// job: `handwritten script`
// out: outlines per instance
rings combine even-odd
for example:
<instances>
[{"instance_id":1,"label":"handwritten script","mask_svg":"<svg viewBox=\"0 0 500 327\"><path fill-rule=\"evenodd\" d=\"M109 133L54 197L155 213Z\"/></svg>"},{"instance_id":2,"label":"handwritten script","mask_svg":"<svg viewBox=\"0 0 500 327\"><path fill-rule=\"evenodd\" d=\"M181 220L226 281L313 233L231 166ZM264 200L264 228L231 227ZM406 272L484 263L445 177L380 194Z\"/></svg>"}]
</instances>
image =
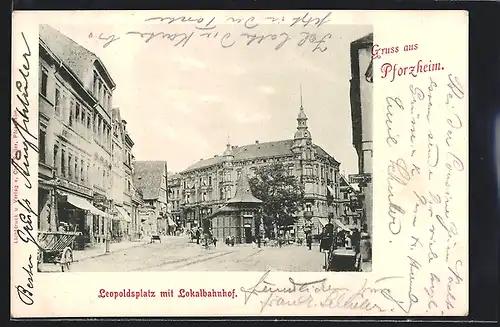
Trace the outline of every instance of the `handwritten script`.
<instances>
[{"instance_id":1,"label":"handwritten script","mask_svg":"<svg viewBox=\"0 0 500 327\"><path fill-rule=\"evenodd\" d=\"M16 103L12 120L13 126L12 139L13 137L13 156L11 159L11 165L13 168L13 210L15 222L14 224L15 230L14 243L23 244L27 244L32 243L37 245L37 240L33 225L38 217L36 209L34 210L29 200L25 198L21 199L18 198L21 179L26 190L34 189L31 179L33 179L31 168L33 163L37 165L38 159L35 155L38 154L37 137L30 129L30 111L31 107L29 89L30 74L32 69L31 61L32 52L24 34L25 33L21 33L20 38L23 42L24 49L20 60L16 60L21 64L15 68L20 77L15 80ZM35 263L32 254L28 254L26 259L18 259L23 262L22 269L23 273L20 278L25 281L14 286L17 293L19 300L26 305L33 305L35 285L33 269ZM19 147L19 138L21 141L22 147Z\"/></svg>"},{"instance_id":2,"label":"handwritten script","mask_svg":"<svg viewBox=\"0 0 500 327\"><path fill-rule=\"evenodd\" d=\"M117 42L127 39L148 44L159 42L169 43L173 47L184 47L193 42L207 41L212 42L223 48L229 48L239 46L251 47L270 46L277 50L291 46L306 48L312 52L325 52L328 48L328 42L333 35L320 28L331 21L331 12L318 14L307 12L293 17L287 17L278 15L266 17L258 22L254 16L222 16L204 17L182 16L153 16L145 19L141 28L113 34L106 34L98 31L89 33L88 37L101 43L104 48L108 47ZM280 29L272 28L279 25Z\"/></svg>"},{"instance_id":3,"label":"handwritten script","mask_svg":"<svg viewBox=\"0 0 500 327\"><path fill-rule=\"evenodd\" d=\"M400 304L401 301L396 299L390 287L392 280L403 278L399 276L390 276L378 279L370 282L363 278L357 287L345 287L342 282L322 278L315 280L296 280L290 277L284 282L273 281L269 270L261 276L258 282L248 287L241 287L240 291L244 293L244 304L248 305L255 301L259 303L261 313L272 307L300 307L325 309L354 310L362 312L369 312L374 314L386 312L395 313L402 311L408 313Z\"/></svg>"},{"instance_id":4,"label":"handwritten script","mask_svg":"<svg viewBox=\"0 0 500 327\"><path fill-rule=\"evenodd\" d=\"M463 251L456 245L462 243L467 232L463 224L466 220L466 212L455 209L463 204L466 185L466 131L464 124L465 91L460 76L448 72L431 74L421 78L411 80L405 90L387 95L385 99L385 142L387 157L387 218L386 225L390 236L388 240L389 244L396 239L402 244L407 244L406 275L407 294L400 304L409 314L416 305L426 312L434 312L444 314L448 311L454 309L460 299L457 296L458 290L464 288L464 275L467 271L464 262Z\"/></svg>"}]
</instances>

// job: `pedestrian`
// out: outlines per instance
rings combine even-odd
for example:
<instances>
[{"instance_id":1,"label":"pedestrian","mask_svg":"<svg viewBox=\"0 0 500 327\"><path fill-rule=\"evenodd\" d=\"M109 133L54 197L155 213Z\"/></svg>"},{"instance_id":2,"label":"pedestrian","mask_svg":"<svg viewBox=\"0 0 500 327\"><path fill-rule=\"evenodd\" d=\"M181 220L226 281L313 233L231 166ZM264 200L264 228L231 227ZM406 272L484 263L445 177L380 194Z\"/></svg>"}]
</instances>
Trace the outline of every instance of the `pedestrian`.
<instances>
[{"instance_id":1,"label":"pedestrian","mask_svg":"<svg viewBox=\"0 0 500 327\"><path fill-rule=\"evenodd\" d=\"M351 238L351 245L353 249L354 249L356 254L360 253L360 247L361 235L358 229L356 228L354 228L354 229L350 238Z\"/></svg>"},{"instance_id":2,"label":"pedestrian","mask_svg":"<svg viewBox=\"0 0 500 327\"><path fill-rule=\"evenodd\" d=\"M306 236L307 244L307 245L310 251L312 248L312 233L309 232Z\"/></svg>"},{"instance_id":3,"label":"pedestrian","mask_svg":"<svg viewBox=\"0 0 500 327\"><path fill-rule=\"evenodd\" d=\"M213 237L213 242L215 248L217 243L217 238L215 237Z\"/></svg>"},{"instance_id":4,"label":"pedestrian","mask_svg":"<svg viewBox=\"0 0 500 327\"><path fill-rule=\"evenodd\" d=\"M200 238L201 234L199 229L197 229L196 232L196 236L197 244L200 244Z\"/></svg>"}]
</instances>

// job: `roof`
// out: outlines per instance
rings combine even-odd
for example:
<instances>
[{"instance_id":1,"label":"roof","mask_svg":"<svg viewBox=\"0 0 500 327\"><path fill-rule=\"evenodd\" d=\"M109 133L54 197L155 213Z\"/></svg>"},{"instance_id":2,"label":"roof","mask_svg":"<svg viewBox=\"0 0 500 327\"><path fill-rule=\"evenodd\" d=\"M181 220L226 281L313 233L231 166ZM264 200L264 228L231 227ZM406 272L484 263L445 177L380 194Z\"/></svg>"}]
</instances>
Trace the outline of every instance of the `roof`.
<instances>
[{"instance_id":1,"label":"roof","mask_svg":"<svg viewBox=\"0 0 500 327\"><path fill-rule=\"evenodd\" d=\"M167 162L163 161L136 161L134 164L134 170L133 179L134 185L143 195L143 200L153 200L158 199L160 194L162 182L163 175L165 174Z\"/></svg>"},{"instance_id":2,"label":"roof","mask_svg":"<svg viewBox=\"0 0 500 327\"><path fill-rule=\"evenodd\" d=\"M167 179L169 180L180 179L181 177L182 176L178 173L167 172Z\"/></svg>"},{"instance_id":3,"label":"roof","mask_svg":"<svg viewBox=\"0 0 500 327\"><path fill-rule=\"evenodd\" d=\"M369 34L364 36L364 37L358 39L351 42L351 44L356 45L366 45L370 44L370 46L373 42L373 33L369 33Z\"/></svg>"},{"instance_id":4,"label":"roof","mask_svg":"<svg viewBox=\"0 0 500 327\"><path fill-rule=\"evenodd\" d=\"M57 30L46 24L41 24L39 27L39 37L59 59L61 59L75 75L83 85L88 85L85 82L96 61L101 65L111 83L113 89L116 86L101 60L93 53Z\"/></svg>"},{"instance_id":5,"label":"roof","mask_svg":"<svg viewBox=\"0 0 500 327\"><path fill-rule=\"evenodd\" d=\"M293 156L294 154L291 150L294 142L293 138L288 140L285 140L252 144L236 147L233 149L234 161L242 160L246 160L269 157L289 156ZM212 166L223 162L224 158L223 156L217 156L212 158L201 160L195 163L182 172L187 172ZM320 156L332 158L337 164L338 162L321 147L315 144L317 152Z\"/></svg>"},{"instance_id":6,"label":"roof","mask_svg":"<svg viewBox=\"0 0 500 327\"><path fill-rule=\"evenodd\" d=\"M243 172L237 182L235 196L226 202L230 205L239 204L262 203L262 200L258 199L252 194L247 174Z\"/></svg>"}]
</instances>

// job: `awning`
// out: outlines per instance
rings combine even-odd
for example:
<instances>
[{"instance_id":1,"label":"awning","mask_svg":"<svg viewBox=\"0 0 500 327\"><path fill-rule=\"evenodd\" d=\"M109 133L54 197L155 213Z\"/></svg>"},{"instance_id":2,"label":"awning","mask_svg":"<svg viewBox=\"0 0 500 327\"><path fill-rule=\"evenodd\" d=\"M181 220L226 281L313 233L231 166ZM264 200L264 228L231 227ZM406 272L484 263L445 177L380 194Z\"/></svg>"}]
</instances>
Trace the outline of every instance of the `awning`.
<instances>
[{"instance_id":1,"label":"awning","mask_svg":"<svg viewBox=\"0 0 500 327\"><path fill-rule=\"evenodd\" d=\"M176 226L176 224L169 216L168 218L168 225L171 226Z\"/></svg>"},{"instance_id":2,"label":"awning","mask_svg":"<svg viewBox=\"0 0 500 327\"><path fill-rule=\"evenodd\" d=\"M67 202L78 208L89 211L93 214L105 217L108 217L108 214L98 209L91 204L88 200L69 194L62 193L62 195L66 196L67 198Z\"/></svg>"},{"instance_id":3,"label":"awning","mask_svg":"<svg viewBox=\"0 0 500 327\"><path fill-rule=\"evenodd\" d=\"M128 222L132 222L132 220L130 216L122 207L116 206L115 207L117 210L119 217L120 215L121 220Z\"/></svg>"},{"instance_id":4,"label":"awning","mask_svg":"<svg viewBox=\"0 0 500 327\"><path fill-rule=\"evenodd\" d=\"M329 219L327 218L317 218L319 223L324 227L325 226L329 223Z\"/></svg>"},{"instance_id":5,"label":"awning","mask_svg":"<svg viewBox=\"0 0 500 327\"><path fill-rule=\"evenodd\" d=\"M351 230L346 226L338 219L334 219L335 223L341 228L346 231L351 232Z\"/></svg>"},{"instance_id":6,"label":"awning","mask_svg":"<svg viewBox=\"0 0 500 327\"><path fill-rule=\"evenodd\" d=\"M332 187L327 185L327 188L331 195L334 196L335 196L335 193Z\"/></svg>"}]
</instances>

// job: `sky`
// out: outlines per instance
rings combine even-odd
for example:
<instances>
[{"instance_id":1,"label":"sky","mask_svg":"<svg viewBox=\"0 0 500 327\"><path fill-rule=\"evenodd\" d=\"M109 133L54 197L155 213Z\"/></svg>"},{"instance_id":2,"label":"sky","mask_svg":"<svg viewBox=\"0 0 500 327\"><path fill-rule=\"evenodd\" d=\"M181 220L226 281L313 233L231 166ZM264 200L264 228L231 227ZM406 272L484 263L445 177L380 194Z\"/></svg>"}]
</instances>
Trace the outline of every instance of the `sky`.
<instances>
[{"instance_id":1,"label":"sky","mask_svg":"<svg viewBox=\"0 0 500 327\"><path fill-rule=\"evenodd\" d=\"M197 30L186 25L174 24L160 27L121 25L50 25L97 55L104 64L117 85L113 95L113 107L120 107L122 118L127 121L127 128L135 144L133 150L136 160L166 160L169 172L180 172L198 160L222 154L229 139L232 145L240 145L293 138L297 125L296 119L301 104L300 89L302 89L302 102L308 119L308 126L314 143L321 146L341 164L340 169L347 174L357 173L357 156L353 147L349 98L350 62L349 52L350 42L372 32L371 26L337 25L325 25L315 29L286 30L282 26L262 25L251 31L255 33L288 33L291 39L279 49L274 49L279 42L267 39L260 44L246 45L242 27L226 24L216 27L220 35L211 39L203 38ZM174 47L172 41L158 37L147 42L138 35L125 34L129 31L153 31L170 33L197 32L183 47ZM298 46L303 31L316 33L317 39L329 34L322 45L325 51L312 51L317 46L308 41ZM232 33L225 41L235 43L231 48L222 48L220 38L226 33ZM100 34L104 38L113 35L120 38L103 48L105 41L99 39Z\"/></svg>"}]
</instances>

